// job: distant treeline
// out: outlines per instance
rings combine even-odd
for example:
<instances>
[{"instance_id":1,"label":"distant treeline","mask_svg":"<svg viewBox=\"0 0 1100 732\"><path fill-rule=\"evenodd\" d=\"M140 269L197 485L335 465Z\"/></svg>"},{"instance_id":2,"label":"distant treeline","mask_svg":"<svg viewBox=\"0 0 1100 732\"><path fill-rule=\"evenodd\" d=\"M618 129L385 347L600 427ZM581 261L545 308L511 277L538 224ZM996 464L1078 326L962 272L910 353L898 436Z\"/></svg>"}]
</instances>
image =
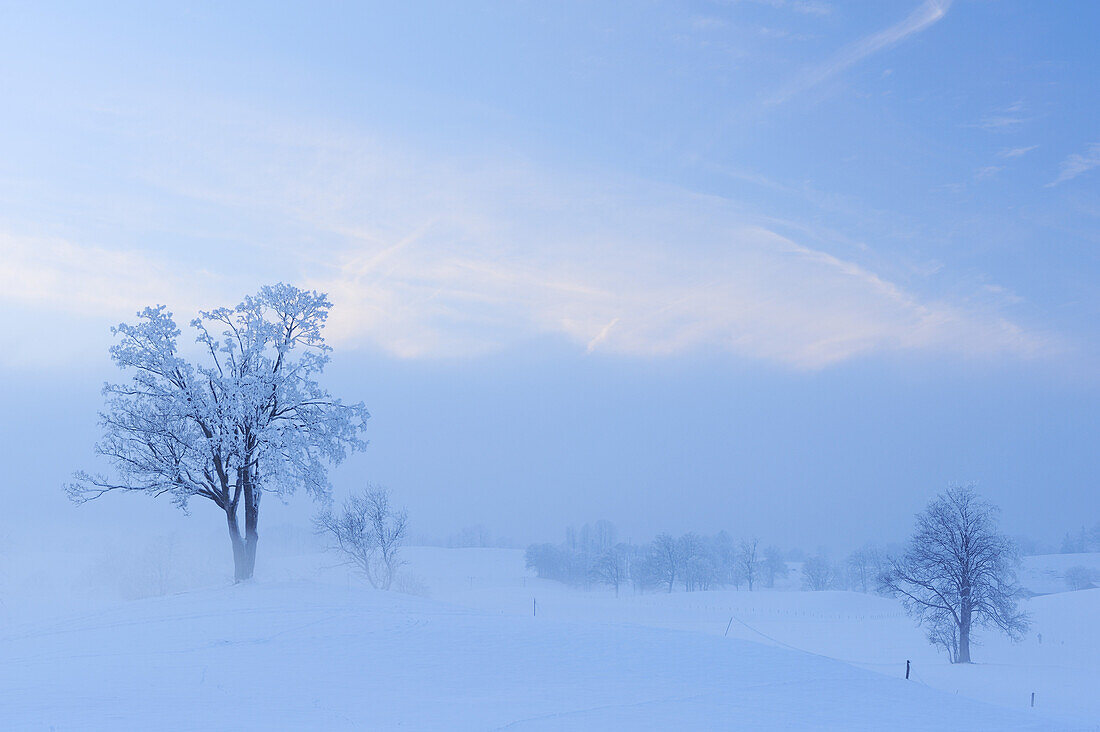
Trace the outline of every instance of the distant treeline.
<instances>
[{"instance_id":1,"label":"distant treeline","mask_svg":"<svg viewBox=\"0 0 1100 732\"><path fill-rule=\"evenodd\" d=\"M1092 528L1082 527L1077 533L1066 533L1061 546L1061 554L1100 552L1100 522L1097 522Z\"/></svg>"},{"instance_id":2,"label":"distant treeline","mask_svg":"<svg viewBox=\"0 0 1100 732\"><path fill-rule=\"evenodd\" d=\"M773 588L777 581L786 579L791 570L787 554L774 545L761 548L756 538L736 540L724 530L710 537L690 532L677 537L664 533L643 545L618 541L614 525L607 521L597 521L578 530L570 527L562 544L531 544L526 551L526 566L540 577L587 589L594 585L608 585L618 593L623 586L633 587L634 591L659 590L670 592L678 588L688 591L728 588L752 590L759 587ZM848 589L866 592L876 589L878 576L885 567L886 552L869 544L853 552L841 562L833 562L822 552L801 561L801 585L808 590Z\"/></svg>"}]
</instances>

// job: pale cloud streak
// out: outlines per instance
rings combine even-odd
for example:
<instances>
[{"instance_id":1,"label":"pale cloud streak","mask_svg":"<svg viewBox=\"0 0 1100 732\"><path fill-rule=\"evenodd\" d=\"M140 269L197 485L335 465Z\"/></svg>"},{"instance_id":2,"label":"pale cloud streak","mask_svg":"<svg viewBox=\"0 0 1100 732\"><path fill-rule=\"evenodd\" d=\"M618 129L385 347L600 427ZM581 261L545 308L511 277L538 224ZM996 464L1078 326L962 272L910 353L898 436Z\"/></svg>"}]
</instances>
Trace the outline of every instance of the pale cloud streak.
<instances>
[{"instance_id":1,"label":"pale cloud streak","mask_svg":"<svg viewBox=\"0 0 1100 732\"><path fill-rule=\"evenodd\" d=\"M0 276L0 300L118 320L142 305L163 302L186 317L199 307L233 303L254 285L249 278L226 275L240 270L259 277L269 259L286 263L278 276L329 292L335 304L329 335L340 347L380 349L402 359L479 355L541 337L557 338L587 352L606 352L646 358L713 349L802 369L818 369L862 355L901 351L1028 357L1048 350L1050 341L1017 325L995 310L923 298L859 265L779 235L726 201L639 181L567 174L504 158L439 159L411 152L392 142L303 126L281 129L265 118L242 122L243 114L225 115L238 121L233 129L218 129L217 141L193 139L187 126L175 129L140 175L169 198L194 200L265 241L266 255L250 250L235 259L222 255L223 244L214 243L220 277L181 265L171 249L123 252L93 242L58 241L46 246L6 237Z\"/></svg>"},{"instance_id":2,"label":"pale cloud streak","mask_svg":"<svg viewBox=\"0 0 1100 732\"><path fill-rule=\"evenodd\" d=\"M153 254L78 244L68 240L20 236L0 231L0 299L48 311L77 313L83 316L131 315L136 310L150 304L173 302L184 308L194 309L210 304L202 298L216 295L217 289L208 285L217 278L207 272L180 272L174 269L170 260Z\"/></svg>"},{"instance_id":3,"label":"pale cloud streak","mask_svg":"<svg viewBox=\"0 0 1100 732\"><path fill-rule=\"evenodd\" d=\"M984 117L977 123L965 125L995 132L1009 132L1014 131L1030 119L1021 115L1025 105L1021 100L1012 104ZM1035 147L1027 148L1018 148L1008 151L1007 157L1011 157L1024 154Z\"/></svg>"},{"instance_id":4,"label":"pale cloud streak","mask_svg":"<svg viewBox=\"0 0 1100 732\"><path fill-rule=\"evenodd\" d=\"M767 5L779 9L789 9L799 13L809 15L826 16L832 13L832 6L828 3L817 0L751 0L759 4Z\"/></svg>"},{"instance_id":5,"label":"pale cloud streak","mask_svg":"<svg viewBox=\"0 0 1100 732\"><path fill-rule=\"evenodd\" d=\"M1100 143L1091 143L1083 153L1074 153L1065 158L1060 166L1060 173L1056 179L1046 185L1052 187L1076 178L1080 175L1100 166Z\"/></svg>"},{"instance_id":6,"label":"pale cloud streak","mask_svg":"<svg viewBox=\"0 0 1100 732\"><path fill-rule=\"evenodd\" d=\"M1009 148L998 153L998 156L1004 158L1016 158L1021 157L1038 148L1038 145L1030 145L1032 146Z\"/></svg>"},{"instance_id":7,"label":"pale cloud streak","mask_svg":"<svg viewBox=\"0 0 1100 732\"><path fill-rule=\"evenodd\" d=\"M883 30L865 37L845 47L825 62L805 69L791 82L764 102L769 106L780 104L799 94L816 86L855 65L869 56L895 45L910 36L929 28L945 16L953 0L926 0L903 20Z\"/></svg>"}]
</instances>

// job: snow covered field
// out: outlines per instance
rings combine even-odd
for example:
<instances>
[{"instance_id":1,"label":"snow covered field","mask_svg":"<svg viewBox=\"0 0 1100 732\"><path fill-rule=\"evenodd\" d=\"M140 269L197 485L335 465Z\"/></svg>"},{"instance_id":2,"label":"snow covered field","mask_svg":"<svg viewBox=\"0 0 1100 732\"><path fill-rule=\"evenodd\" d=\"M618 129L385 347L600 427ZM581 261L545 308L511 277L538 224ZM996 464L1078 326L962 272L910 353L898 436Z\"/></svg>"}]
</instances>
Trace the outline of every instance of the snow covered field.
<instances>
[{"instance_id":1,"label":"snow covered field","mask_svg":"<svg viewBox=\"0 0 1100 732\"><path fill-rule=\"evenodd\" d=\"M199 571L159 578L173 591L188 583L196 589L127 601L97 577L95 565L74 563L52 583L10 564L5 567L0 712L5 729L219 728L500 729L1095 729L1100 718L1097 634L1093 620L1100 609L1100 590L1042 596L1028 602L1036 628L1020 646L992 640L977 649L978 664L954 668L931 649L893 601L854 593L755 592L735 591L614 596L603 590L584 592L528 577L519 550L408 548L410 580L404 586L424 596L369 590L322 554L266 556L255 582L234 586L217 576L227 568L184 551ZM913 660L914 680L904 681L905 659ZM42 559L53 567L66 566L54 556ZM147 567L145 582L158 575Z\"/></svg>"}]
</instances>

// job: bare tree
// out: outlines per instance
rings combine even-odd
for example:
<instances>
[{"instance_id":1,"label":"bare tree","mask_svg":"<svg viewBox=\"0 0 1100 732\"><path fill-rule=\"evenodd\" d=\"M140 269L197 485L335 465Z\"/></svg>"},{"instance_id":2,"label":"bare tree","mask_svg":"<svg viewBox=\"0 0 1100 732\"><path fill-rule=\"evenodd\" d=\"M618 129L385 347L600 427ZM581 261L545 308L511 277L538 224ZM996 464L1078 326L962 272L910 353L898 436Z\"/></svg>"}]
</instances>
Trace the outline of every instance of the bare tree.
<instances>
[{"instance_id":1,"label":"bare tree","mask_svg":"<svg viewBox=\"0 0 1100 732\"><path fill-rule=\"evenodd\" d=\"M813 591L823 591L829 589L834 583L834 573L832 565L823 553L809 558L803 562L802 571L802 583L804 588Z\"/></svg>"},{"instance_id":2,"label":"bare tree","mask_svg":"<svg viewBox=\"0 0 1100 732\"><path fill-rule=\"evenodd\" d=\"M389 590L397 572L405 563L398 554L407 531L407 511L391 509L388 490L381 488L371 488L366 493L348 496L338 514L327 508L319 514L315 521L318 532L328 535L335 543L331 548L343 555L348 563L361 571L375 589Z\"/></svg>"},{"instance_id":3,"label":"bare tree","mask_svg":"<svg viewBox=\"0 0 1100 732\"><path fill-rule=\"evenodd\" d=\"M447 546L451 548L482 548L492 546L492 540L490 532L484 525L479 524L465 527L456 534L447 538Z\"/></svg>"},{"instance_id":4,"label":"bare tree","mask_svg":"<svg viewBox=\"0 0 1100 732\"><path fill-rule=\"evenodd\" d=\"M592 573L596 581L614 587L615 595L618 598L620 586L628 579L627 553L628 548L624 545L620 544L611 547L597 557L593 564Z\"/></svg>"},{"instance_id":5,"label":"bare tree","mask_svg":"<svg viewBox=\"0 0 1100 732\"><path fill-rule=\"evenodd\" d=\"M1097 572L1090 568L1078 565L1068 569L1065 574L1065 579L1068 587L1073 591L1088 589L1093 587L1093 582L1100 579L1100 572Z\"/></svg>"},{"instance_id":6,"label":"bare tree","mask_svg":"<svg viewBox=\"0 0 1100 732\"><path fill-rule=\"evenodd\" d=\"M874 586L878 576L881 572L882 558L881 552L872 544L867 544L850 553L847 559L847 568L849 576L849 586L865 593Z\"/></svg>"},{"instance_id":7,"label":"bare tree","mask_svg":"<svg viewBox=\"0 0 1100 732\"><path fill-rule=\"evenodd\" d=\"M109 351L118 368L133 374L128 382L105 385L106 407L100 418L105 433L95 450L115 467L117 478L78 472L67 491L75 502L83 502L116 490L169 496L184 510L193 496L210 500L224 512L232 545L236 581L251 578L255 568L260 500L265 492L285 497L301 486L320 501L329 495L327 466L341 462L348 453L366 447L359 436L369 415L362 404L346 405L323 389L316 381L330 358L322 333L331 304L324 294L281 284L265 287L236 306L201 313L191 323L205 357L194 364L180 356L178 343L181 332L164 305L142 310L135 325L121 324L111 331L120 339ZM244 504L244 535L240 529L237 510Z\"/></svg>"},{"instance_id":8,"label":"bare tree","mask_svg":"<svg viewBox=\"0 0 1100 732\"><path fill-rule=\"evenodd\" d=\"M942 611L930 613L926 622L927 638L932 645L941 647L947 655L950 663L959 663L959 628L950 615Z\"/></svg>"},{"instance_id":9,"label":"bare tree","mask_svg":"<svg viewBox=\"0 0 1100 732\"><path fill-rule=\"evenodd\" d=\"M669 594L673 591L675 581L680 576L682 559L681 548L677 540L667 533L662 533L655 538L651 544L647 556L647 565L655 580L661 584L666 584Z\"/></svg>"},{"instance_id":10,"label":"bare tree","mask_svg":"<svg viewBox=\"0 0 1100 732\"><path fill-rule=\"evenodd\" d=\"M741 571L747 583L749 591L753 591L754 581L757 574L758 562L757 557L758 539L754 538L750 540L745 540L741 541L737 557L737 561Z\"/></svg>"},{"instance_id":11,"label":"bare tree","mask_svg":"<svg viewBox=\"0 0 1100 732\"><path fill-rule=\"evenodd\" d=\"M789 572L789 568L780 549L774 546L769 546L764 551L764 558L762 566L768 587L774 587L776 579L786 578Z\"/></svg>"},{"instance_id":12,"label":"bare tree","mask_svg":"<svg viewBox=\"0 0 1100 732\"><path fill-rule=\"evenodd\" d=\"M947 622L954 623L957 652L952 655L957 663L970 663L970 637L974 625L996 628L1017 641L1029 626L1027 615L1016 608L1019 589L1015 581L1014 565L1018 562L1012 541L997 531L996 507L978 497L971 486L953 487L933 500L917 518L916 530L904 554L891 560L889 569L882 575L882 588L901 599L908 612L940 638L945 637L942 629L935 629Z\"/></svg>"},{"instance_id":13,"label":"bare tree","mask_svg":"<svg viewBox=\"0 0 1100 732\"><path fill-rule=\"evenodd\" d=\"M709 555L705 540L697 534L689 532L681 536L677 541L677 550L679 558L680 575L685 591L705 590L712 584L715 573L714 565Z\"/></svg>"}]
</instances>

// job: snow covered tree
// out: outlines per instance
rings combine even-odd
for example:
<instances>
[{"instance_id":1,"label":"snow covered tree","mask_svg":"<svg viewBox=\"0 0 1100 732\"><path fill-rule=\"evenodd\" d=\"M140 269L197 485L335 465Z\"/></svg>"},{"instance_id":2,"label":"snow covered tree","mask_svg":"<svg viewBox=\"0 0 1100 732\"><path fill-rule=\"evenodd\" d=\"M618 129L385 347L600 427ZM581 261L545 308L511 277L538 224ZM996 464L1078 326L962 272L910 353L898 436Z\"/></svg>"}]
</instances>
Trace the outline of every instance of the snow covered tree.
<instances>
[{"instance_id":1,"label":"snow covered tree","mask_svg":"<svg viewBox=\"0 0 1100 732\"><path fill-rule=\"evenodd\" d=\"M956 663L970 663L970 637L974 625L997 628L1013 639L1019 639L1028 627L1027 615L1017 609L1018 587L1015 582L1014 566L1016 555L1011 541L996 530L996 508L978 497L970 486L952 487L932 501L917 518L916 530L904 554L891 560L889 568L882 576L883 589L900 598L907 611L930 630L930 639L936 643L952 642L958 645L951 654Z\"/></svg>"},{"instance_id":2,"label":"snow covered tree","mask_svg":"<svg viewBox=\"0 0 1100 732\"><path fill-rule=\"evenodd\" d=\"M339 514L325 508L316 519L317 531L327 534L335 543L334 549L344 555L349 564L359 569L376 589L388 590L404 561L398 555L407 532L407 512L403 509L399 511L392 509L387 489L373 488L362 494L352 495L346 499Z\"/></svg>"},{"instance_id":3,"label":"snow covered tree","mask_svg":"<svg viewBox=\"0 0 1100 732\"><path fill-rule=\"evenodd\" d=\"M120 369L131 374L128 382L104 385L106 406L100 417L104 435L95 450L115 467L116 478L78 471L68 489L71 498L80 503L117 490L168 496L185 511L194 496L210 500L224 512L232 545L236 581L251 578L255 566L261 496L268 492L284 497L303 486L314 498L324 500L330 495L327 468L366 446L360 435L369 416L362 404L348 405L333 397L316 382L330 357L322 332L331 304L325 295L284 284L267 286L235 307L202 312L191 322L204 357L193 363L182 356L177 342L181 332L164 305L140 311L137 324L121 324L111 331L120 339L109 352ZM243 503L244 535L237 516Z\"/></svg>"}]
</instances>

